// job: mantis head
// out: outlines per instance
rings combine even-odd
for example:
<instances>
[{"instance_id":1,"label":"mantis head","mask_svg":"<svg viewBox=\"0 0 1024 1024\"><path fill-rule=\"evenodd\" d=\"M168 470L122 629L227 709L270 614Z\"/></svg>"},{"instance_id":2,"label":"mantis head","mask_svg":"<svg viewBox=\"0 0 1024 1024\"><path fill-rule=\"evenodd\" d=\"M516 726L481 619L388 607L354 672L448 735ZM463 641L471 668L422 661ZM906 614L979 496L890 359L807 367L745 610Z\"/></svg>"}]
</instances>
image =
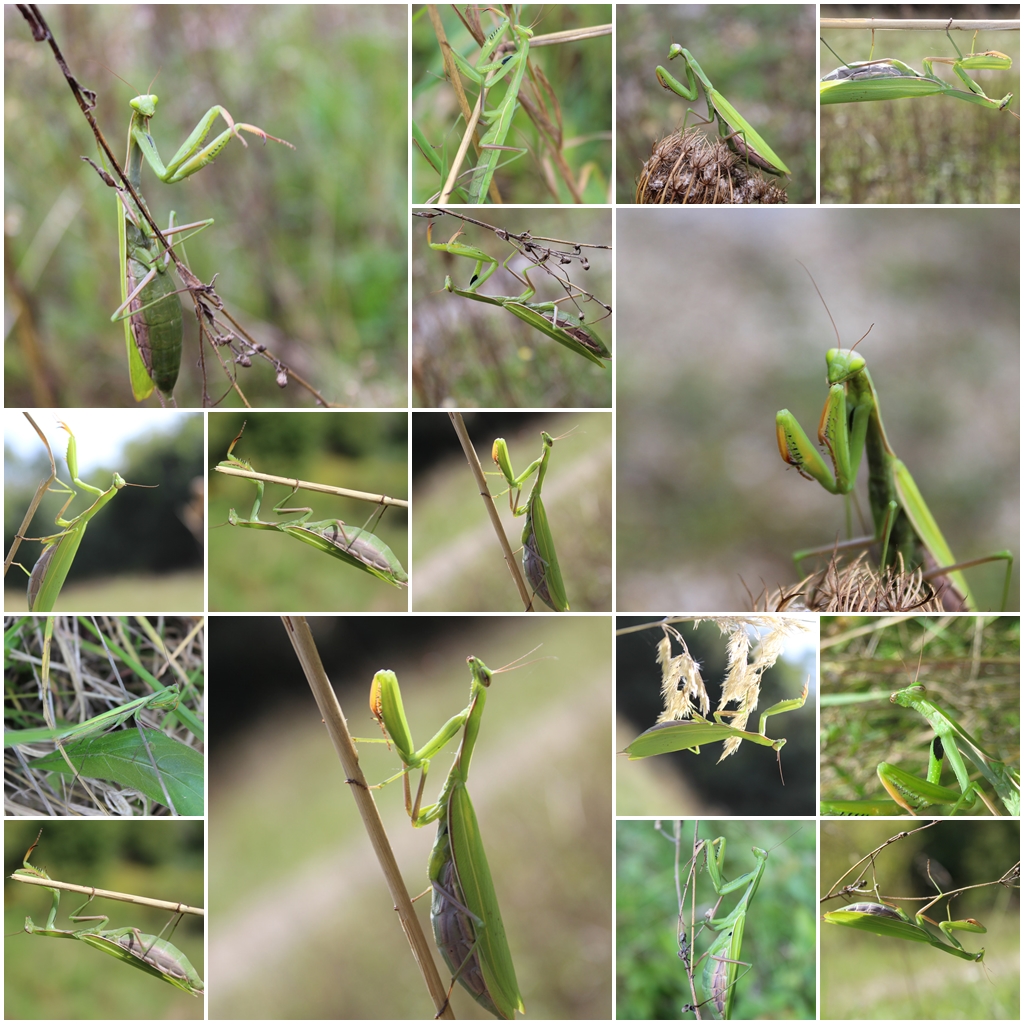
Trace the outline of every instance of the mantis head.
<instances>
[{"instance_id":1,"label":"mantis head","mask_svg":"<svg viewBox=\"0 0 1024 1024\"><path fill-rule=\"evenodd\" d=\"M827 377L829 385L844 382L863 370L866 365L866 359L851 350L834 348L827 351L826 360L828 370Z\"/></svg>"},{"instance_id":2,"label":"mantis head","mask_svg":"<svg viewBox=\"0 0 1024 1024\"><path fill-rule=\"evenodd\" d=\"M670 47L668 58L670 60L684 53L683 49L678 43L673 43Z\"/></svg>"},{"instance_id":3,"label":"mantis head","mask_svg":"<svg viewBox=\"0 0 1024 1024\"><path fill-rule=\"evenodd\" d=\"M134 97L130 102L130 106L141 115L146 118L150 118L154 116L156 107L158 102L158 97L153 94L146 94Z\"/></svg>"}]
</instances>

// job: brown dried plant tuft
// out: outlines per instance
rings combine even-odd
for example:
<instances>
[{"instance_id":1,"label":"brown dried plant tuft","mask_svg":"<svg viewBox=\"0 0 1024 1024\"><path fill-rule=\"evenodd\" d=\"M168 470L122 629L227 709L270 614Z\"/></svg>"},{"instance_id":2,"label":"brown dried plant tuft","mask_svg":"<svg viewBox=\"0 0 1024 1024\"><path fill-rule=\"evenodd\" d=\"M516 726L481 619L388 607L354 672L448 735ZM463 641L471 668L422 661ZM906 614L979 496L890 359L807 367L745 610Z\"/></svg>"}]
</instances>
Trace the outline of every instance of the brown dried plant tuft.
<instances>
[{"instance_id":1,"label":"brown dried plant tuft","mask_svg":"<svg viewBox=\"0 0 1024 1024\"><path fill-rule=\"evenodd\" d=\"M654 144L651 157L644 164L637 185L635 202L639 204L775 204L788 202L787 193L777 184L759 175L720 138L709 139L698 127L684 131L680 130Z\"/></svg>"},{"instance_id":2,"label":"brown dried plant tuft","mask_svg":"<svg viewBox=\"0 0 1024 1024\"><path fill-rule=\"evenodd\" d=\"M888 567L882 573L870 564L865 551L852 562L841 565L834 554L825 569L808 576L798 584L786 589L780 588L771 595L764 591L754 603L755 610L786 611L804 610L818 612L941 612L945 610L940 596L919 568L911 572L903 571L902 559L899 568Z\"/></svg>"}]
</instances>

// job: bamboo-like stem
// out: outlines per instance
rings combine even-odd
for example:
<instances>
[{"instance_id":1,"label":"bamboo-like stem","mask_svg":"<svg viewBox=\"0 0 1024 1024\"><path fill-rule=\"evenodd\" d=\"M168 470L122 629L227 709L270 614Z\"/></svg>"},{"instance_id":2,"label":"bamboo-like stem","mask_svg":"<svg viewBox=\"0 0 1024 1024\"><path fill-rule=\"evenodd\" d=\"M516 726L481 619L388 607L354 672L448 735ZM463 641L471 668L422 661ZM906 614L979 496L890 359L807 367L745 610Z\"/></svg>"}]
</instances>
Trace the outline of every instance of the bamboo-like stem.
<instances>
[{"instance_id":1,"label":"bamboo-like stem","mask_svg":"<svg viewBox=\"0 0 1024 1024\"><path fill-rule=\"evenodd\" d=\"M899 19L877 18L820 18L820 29L867 29L883 31L890 30L896 31L917 30L929 31L949 29L974 32L984 30L1003 31L1020 31L1020 20L972 20L954 19L951 24L949 19Z\"/></svg>"},{"instance_id":2,"label":"bamboo-like stem","mask_svg":"<svg viewBox=\"0 0 1024 1024\"><path fill-rule=\"evenodd\" d=\"M79 893L92 897L109 899L171 912L201 916L205 915L204 909L170 901L161 900L125 893L58 881L22 873L20 869L10 876L12 880L59 890Z\"/></svg>"},{"instance_id":3,"label":"bamboo-like stem","mask_svg":"<svg viewBox=\"0 0 1024 1024\"><path fill-rule=\"evenodd\" d=\"M303 489L380 504L409 508L409 500L393 498L385 495L359 491L330 485L271 475L240 467L217 465L215 471L228 475L283 485L296 489Z\"/></svg>"},{"instance_id":4,"label":"bamboo-like stem","mask_svg":"<svg viewBox=\"0 0 1024 1024\"><path fill-rule=\"evenodd\" d=\"M485 475L465 425L461 413L451 412L449 415L477 483L480 494L503 551L504 558L524 604L524 610L532 612L532 597L520 570L520 566L512 551L488 487Z\"/></svg>"},{"instance_id":5,"label":"bamboo-like stem","mask_svg":"<svg viewBox=\"0 0 1024 1024\"><path fill-rule=\"evenodd\" d=\"M446 990L437 972L430 949L412 905L369 787L359 765L358 756L342 710L325 671L306 619L301 616L282 616L282 621L304 672L343 768L348 783L379 862L415 960L423 976L439 1018L454 1019Z\"/></svg>"}]
</instances>

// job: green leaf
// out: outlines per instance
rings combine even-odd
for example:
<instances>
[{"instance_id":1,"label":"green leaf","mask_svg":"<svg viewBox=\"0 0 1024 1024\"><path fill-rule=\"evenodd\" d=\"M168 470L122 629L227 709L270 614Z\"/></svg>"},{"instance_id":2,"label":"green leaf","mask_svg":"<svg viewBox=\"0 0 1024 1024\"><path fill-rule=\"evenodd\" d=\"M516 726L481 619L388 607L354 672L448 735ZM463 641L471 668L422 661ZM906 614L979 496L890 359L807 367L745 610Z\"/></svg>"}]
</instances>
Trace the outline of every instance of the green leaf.
<instances>
[{"instance_id":1,"label":"green leaf","mask_svg":"<svg viewBox=\"0 0 1024 1024\"><path fill-rule=\"evenodd\" d=\"M152 762L136 729L132 728L64 744L64 749L78 773L83 777L113 782L138 791L156 802L165 803L160 776L178 813L184 815L202 815L204 811L204 759L202 754L158 730L144 729L145 736L152 754ZM29 763L31 767L72 776L71 769L58 750Z\"/></svg>"}]
</instances>

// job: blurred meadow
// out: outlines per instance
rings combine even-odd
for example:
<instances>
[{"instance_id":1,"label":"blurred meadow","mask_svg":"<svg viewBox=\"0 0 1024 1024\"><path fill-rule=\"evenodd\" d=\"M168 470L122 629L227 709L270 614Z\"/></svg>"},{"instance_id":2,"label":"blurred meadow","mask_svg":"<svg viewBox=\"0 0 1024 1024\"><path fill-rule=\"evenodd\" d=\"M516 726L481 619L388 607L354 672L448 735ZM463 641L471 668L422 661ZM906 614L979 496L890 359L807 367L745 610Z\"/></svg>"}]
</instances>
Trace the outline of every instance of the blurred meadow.
<instances>
[{"instance_id":1,"label":"blurred meadow","mask_svg":"<svg viewBox=\"0 0 1024 1024\"><path fill-rule=\"evenodd\" d=\"M255 482L217 473L211 468L226 460L228 447L246 424L233 454L260 472L405 499L407 495L407 416L403 413L358 412L327 415L308 413L227 413L211 416L209 428L209 607L211 611L406 611L408 590L392 585L292 537L277 532L229 526L228 511L234 507L242 518L249 518L257 492ZM298 517L301 508L312 507L311 522L335 518L357 527L365 526L388 545L408 572L407 510L389 505L378 525L367 521L379 505L301 489L289 498L287 486L267 482L258 518L265 522L284 522ZM272 509L281 502L292 511L278 516Z\"/></svg>"},{"instance_id":2,"label":"blurred meadow","mask_svg":"<svg viewBox=\"0 0 1024 1024\"><path fill-rule=\"evenodd\" d=\"M96 487L110 488L114 469L128 482L147 486L121 488L89 522L54 610L60 611L202 612L204 608L203 553L203 421L197 413L138 410L83 410L62 412L77 438L80 479ZM45 448L20 412L9 410L4 413L5 453L4 479L5 551L9 551L38 485L49 476L50 467ZM25 533L27 537L38 538L62 532L53 520L69 495L58 492L46 493ZM65 458L69 437L49 414L35 413L36 421L49 440L60 481L71 482ZM26 611L28 576L13 564L5 577L4 604L8 611ZM24 541L14 559L30 571L43 547L35 541ZM89 508L96 496L80 490L64 517L74 517Z\"/></svg>"},{"instance_id":3,"label":"blurred meadow","mask_svg":"<svg viewBox=\"0 0 1024 1024\"><path fill-rule=\"evenodd\" d=\"M466 704L471 680L465 657L475 654L494 670L524 655L531 664L492 678L468 782L527 1014L532 1019L605 1019L611 1017L611 630L608 616L521 616L470 619L441 617L317 617L310 625L353 735L379 740L358 746L361 766L371 784L390 778L401 763L383 743L366 701L374 671L388 667L396 672L413 737L421 745ZM211 1019L423 1019L434 1013L333 748L281 624L261 617L214 617L210 624L210 671L224 709L211 765L209 834ZM413 829L405 810L401 780L372 792L410 895L428 886L427 865L437 825ZM454 738L433 760L423 796L429 802L439 793L458 743ZM492 1019L457 984L451 998L457 1018ZM429 898L414 903L430 944ZM450 975L435 956L444 983Z\"/></svg>"},{"instance_id":4,"label":"blurred meadow","mask_svg":"<svg viewBox=\"0 0 1024 1024\"><path fill-rule=\"evenodd\" d=\"M256 338L335 405L404 406L407 400L406 236L407 224L406 9L399 6L43 5L45 16L78 81L98 92L95 116L114 154L123 161L132 96L152 90L161 100L150 130L166 162L211 105L222 104L233 116L294 144L294 150L247 135L248 149L232 139L213 164L172 187L160 182L146 165L142 192L158 224L165 225L172 208L180 223L212 217L216 223L187 243L192 270L206 283L217 274L216 289L230 310ZM5 406L134 406L127 372L123 324L109 319L121 302L115 195L80 157L99 158L93 135L46 44L34 42L24 19L12 4L5 8L5 224L7 244L5 291ZM251 405L311 406L315 398L295 381L278 388L275 366L254 355L252 370L232 365L226 349L203 353L209 401L240 405L217 359L225 358ZM184 295L185 336L176 399L180 406L197 406L205 401L192 303Z\"/></svg>"},{"instance_id":5,"label":"blurred meadow","mask_svg":"<svg viewBox=\"0 0 1024 1024\"><path fill-rule=\"evenodd\" d=\"M542 454L541 430L558 437L550 453L542 494L571 611L610 611L612 598L611 489L612 430L610 413L486 414L466 415L466 424L484 471L498 473L487 478L511 548L521 566L521 538L526 516L511 516L506 481L490 457L494 438L505 436L516 475ZM413 420L414 499L417 511L413 519L414 611L515 611L523 609L517 589L510 575L476 483L446 413L416 413ZM519 505L525 504L537 478L533 476L524 484ZM538 597L533 610L546 613L549 609Z\"/></svg>"},{"instance_id":6,"label":"blurred meadow","mask_svg":"<svg viewBox=\"0 0 1024 1024\"><path fill-rule=\"evenodd\" d=\"M612 39L610 32L596 37L552 45L532 47L520 94L547 112L541 119L553 129L541 134L520 102L504 145L528 150L525 154L503 153L494 179L505 203L610 203L612 147L611 141ZM414 8L412 24L412 85L414 129L445 171L443 176L430 164L417 144L413 144L413 202L428 203L440 192L465 130L454 89L445 81L439 43L425 5ZM611 4L522 5L519 23L533 30L534 37L612 23ZM454 9L440 5L436 8L448 43L474 67L480 60L480 48ZM482 30L489 34L498 25L497 16L478 8ZM507 75L487 100L489 110L499 104L511 75ZM469 104L474 105L478 90L464 79ZM463 171L475 163L472 158L463 164ZM456 192L453 202L467 201Z\"/></svg>"},{"instance_id":7,"label":"blurred meadow","mask_svg":"<svg viewBox=\"0 0 1024 1024\"><path fill-rule=\"evenodd\" d=\"M825 353L837 344L828 313L798 259L810 268L847 349L875 325L856 350L867 360L890 444L909 469L956 557L965 560L1019 545L1019 215L1017 211L762 209L738 217L726 212L632 209L618 217L617 588L620 608L685 611L748 611L760 590L797 582L792 552L846 538L844 501L786 465L778 455L775 412L787 407L812 434L827 396ZM1000 609L1005 564L997 561L965 571L980 609ZM853 536L860 536L869 510L862 481L853 520ZM1019 576L1015 567L1008 609L1018 608Z\"/></svg>"},{"instance_id":8,"label":"blurred meadow","mask_svg":"<svg viewBox=\"0 0 1024 1024\"><path fill-rule=\"evenodd\" d=\"M972 963L944 953L928 944L877 935L822 921L820 928L821 1019L890 1020L1019 1019L1020 945L1019 877L1008 886L993 883L1019 863L1020 821L945 821L912 832L885 847L872 865L866 861L853 871L858 861L900 832L901 824L890 820L828 820L821 823L820 875L822 895L863 878L867 881L858 895L833 898L821 903L821 913L838 910L858 900L876 901L872 891L912 916L938 894L928 871L945 892L962 887L977 887L948 902L942 900L925 913L933 920L974 918L986 927L987 935L958 932L959 941L970 951L985 950L984 962Z\"/></svg>"},{"instance_id":9,"label":"blurred meadow","mask_svg":"<svg viewBox=\"0 0 1024 1024\"><path fill-rule=\"evenodd\" d=\"M552 407L611 407L612 368L601 368L526 323L504 308L445 291L445 276L451 276L456 287L467 289L475 266L472 259L429 248L425 235L431 222L433 244L446 242L462 227L458 243L482 249L501 263L515 251L488 230L447 217L428 220L412 217L413 385L415 406L439 408ZM612 218L609 210L535 208L495 211L479 218L496 228L518 233L529 231L536 237L563 240L562 248L571 249L573 243L607 247L582 249L590 265L586 271L578 263L557 267L576 287L585 289L601 302L612 306ZM611 317L595 302L579 301L579 307L564 301L560 308L587 321L616 358ZM509 264L520 276L527 269L537 293L531 302L564 300L566 291L541 268L530 268L530 262L517 256ZM480 294L520 296L525 286L500 266L480 289Z\"/></svg>"},{"instance_id":10,"label":"blurred meadow","mask_svg":"<svg viewBox=\"0 0 1024 1024\"><path fill-rule=\"evenodd\" d=\"M616 201L634 204L637 180L654 143L681 127L689 106L700 116L689 115L689 126L708 116L703 86L698 83L699 97L692 103L660 86L654 72L662 64L678 80L687 84L683 58L667 61L671 42L690 50L713 85L763 137L793 172L791 179L776 179L786 188L790 204L815 202L815 90L814 45L815 13L814 5L678 5L622 4L617 9L617 160ZM717 134L714 126L707 126L704 133Z\"/></svg>"},{"instance_id":11,"label":"blurred meadow","mask_svg":"<svg viewBox=\"0 0 1024 1024\"><path fill-rule=\"evenodd\" d=\"M45 889L10 880L39 832L39 822L7 820L4 827L5 873L4 1016L6 1020L133 1019L204 1019L204 1001L84 943L21 933L28 915L37 926L45 926L53 895ZM202 821L56 821L47 823L29 862L56 880L202 907L204 902L204 826ZM109 924L93 923L104 928L138 927L144 934L157 935L169 922L168 912L97 897L82 913L110 915ZM204 918L185 915L172 933L163 936L183 953L204 980ZM84 903L81 894L64 892L53 927L66 930L87 927L67 920Z\"/></svg>"},{"instance_id":12,"label":"blurred meadow","mask_svg":"<svg viewBox=\"0 0 1024 1024\"><path fill-rule=\"evenodd\" d=\"M1020 30L1014 31L982 31L976 40L977 53L994 48L1013 58L1012 70L970 70L966 72L989 96L1000 100L1007 92L1015 95L1008 108L1000 111L942 95L821 106L821 203L1019 204L1020 200L1020 122L1010 111L1020 112ZM871 32L824 29L821 36L845 62L897 58L923 74L922 57L957 57L944 31L878 31L871 49ZM821 6L821 17L864 17L863 8ZM948 65L933 64L935 75L962 91L967 90ZM823 45L819 47L822 75L841 65L837 57ZM973 6L969 17L1019 17L1019 6L1003 13ZM973 32L953 31L951 35L962 53L971 53ZM881 16L891 16L893 8L878 6Z\"/></svg>"}]
</instances>

